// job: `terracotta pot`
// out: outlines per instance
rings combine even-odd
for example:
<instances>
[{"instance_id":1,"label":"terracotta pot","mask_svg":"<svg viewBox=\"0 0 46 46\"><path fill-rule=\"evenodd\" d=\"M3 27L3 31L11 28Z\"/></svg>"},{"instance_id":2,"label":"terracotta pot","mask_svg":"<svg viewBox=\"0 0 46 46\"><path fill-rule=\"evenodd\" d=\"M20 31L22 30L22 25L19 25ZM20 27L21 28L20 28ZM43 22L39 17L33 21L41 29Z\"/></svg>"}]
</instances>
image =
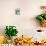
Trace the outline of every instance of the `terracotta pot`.
<instances>
[{"instance_id":1,"label":"terracotta pot","mask_svg":"<svg viewBox=\"0 0 46 46\"><path fill-rule=\"evenodd\" d=\"M46 20L42 20L44 21L40 22L42 27L46 27Z\"/></svg>"}]
</instances>

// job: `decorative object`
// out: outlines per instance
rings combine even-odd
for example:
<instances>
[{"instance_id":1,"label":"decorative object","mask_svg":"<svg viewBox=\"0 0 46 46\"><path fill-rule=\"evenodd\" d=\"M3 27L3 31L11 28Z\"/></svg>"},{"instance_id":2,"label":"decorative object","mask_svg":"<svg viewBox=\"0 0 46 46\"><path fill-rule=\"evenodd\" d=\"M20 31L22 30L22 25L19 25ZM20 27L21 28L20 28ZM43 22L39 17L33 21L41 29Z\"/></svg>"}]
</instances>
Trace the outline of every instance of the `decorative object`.
<instances>
[{"instance_id":1,"label":"decorative object","mask_svg":"<svg viewBox=\"0 0 46 46\"><path fill-rule=\"evenodd\" d=\"M37 20L39 20L40 24L42 27L46 27L46 6L42 6L39 8L41 8L43 13L37 16L36 17Z\"/></svg>"},{"instance_id":2,"label":"decorative object","mask_svg":"<svg viewBox=\"0 0 46 46\"><path fill-rule=\"evenodd\" d=\"M17 30L15 26L6 26L6 30L5 28L6 32L5 33L8 38L7 42L8 41L10 44L12 37L13 36L17 36L18 31Z\"/></svg>"}]
</instances>

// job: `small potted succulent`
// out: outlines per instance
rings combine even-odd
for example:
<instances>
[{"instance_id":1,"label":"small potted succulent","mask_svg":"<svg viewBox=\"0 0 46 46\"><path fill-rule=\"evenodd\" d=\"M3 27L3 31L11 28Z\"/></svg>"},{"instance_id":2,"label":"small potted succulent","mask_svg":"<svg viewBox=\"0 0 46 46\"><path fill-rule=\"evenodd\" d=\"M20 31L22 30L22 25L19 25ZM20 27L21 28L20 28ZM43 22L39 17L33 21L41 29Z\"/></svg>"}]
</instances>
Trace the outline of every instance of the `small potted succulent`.
<instances>
[{"instance_id":1,"label":"small potted succulent","mask_svg":"<svg viewBox=\"0 0 46 46\"><path fill-rule=\"evenodd\" d=\"M42 27L46 27L46 6L42 6L39 8L41 8L43 13L37 16L36 17L37 21L38 19Z\"/></svg>"},{"instance_id":2,"label":"small potted succulent","mask_svg":"<svg viewBox=\"0 0 46 46\"><path fill-rule=\"evenodd\" d=\"M17 30L15 26L6 26L5 33L8 39L8 42L11 42L11 38L14 36L17 36L18 31Z\"/></svg>"}]
</instances>

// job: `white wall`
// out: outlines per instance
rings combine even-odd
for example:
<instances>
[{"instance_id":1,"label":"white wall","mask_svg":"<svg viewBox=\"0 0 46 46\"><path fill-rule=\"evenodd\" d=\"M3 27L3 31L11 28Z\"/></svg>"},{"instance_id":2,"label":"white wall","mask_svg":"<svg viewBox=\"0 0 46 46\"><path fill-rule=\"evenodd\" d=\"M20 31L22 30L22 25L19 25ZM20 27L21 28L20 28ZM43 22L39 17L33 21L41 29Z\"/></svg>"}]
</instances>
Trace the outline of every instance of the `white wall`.
<instances>
[{"instance_id":1,"label":"white wall","mask_svg":"<svg viewBox=\"0 0 46 46\"><path fill-rule=\"evenodd\" d=\"M37 22L36 22L35 17L36 15L41 13L40 8L39 8L41 5L46 5L46 0L0 0L0 32L1 34L4 33L4 29L6 25L15 25L16 26L19 32L19 34L18 35L20 36L20 34L22 34L23 33L26 36L27 35L27 36L31 36L31 34L32 32L35 33L36 32L36 29L38 29L41 28L38 26ZM15 15L15 10L16 8L20 8L21 14L20 16ZM2 32L2 33L1 32Z\"/></svg>"}]
</instances>

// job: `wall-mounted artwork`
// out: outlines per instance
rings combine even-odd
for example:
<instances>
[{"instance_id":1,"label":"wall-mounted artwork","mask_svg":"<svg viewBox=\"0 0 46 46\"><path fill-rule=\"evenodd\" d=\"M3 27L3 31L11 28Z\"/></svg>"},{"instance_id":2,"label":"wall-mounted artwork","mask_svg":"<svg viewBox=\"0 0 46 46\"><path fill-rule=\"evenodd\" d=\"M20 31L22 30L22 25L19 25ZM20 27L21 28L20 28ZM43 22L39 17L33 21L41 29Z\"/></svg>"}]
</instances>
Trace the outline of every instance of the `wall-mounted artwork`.
<instances>
[{"instance_id":1,"label":"wall-mounted artwork","mask_svg":"<svg viewBox=\"0 0 46 46\"><path fill-rule=\"evenodd\" d=\"M15 14L18 15L20 15L20 8L16 8L15 10Z\"/></svg>"}]
</instances>

